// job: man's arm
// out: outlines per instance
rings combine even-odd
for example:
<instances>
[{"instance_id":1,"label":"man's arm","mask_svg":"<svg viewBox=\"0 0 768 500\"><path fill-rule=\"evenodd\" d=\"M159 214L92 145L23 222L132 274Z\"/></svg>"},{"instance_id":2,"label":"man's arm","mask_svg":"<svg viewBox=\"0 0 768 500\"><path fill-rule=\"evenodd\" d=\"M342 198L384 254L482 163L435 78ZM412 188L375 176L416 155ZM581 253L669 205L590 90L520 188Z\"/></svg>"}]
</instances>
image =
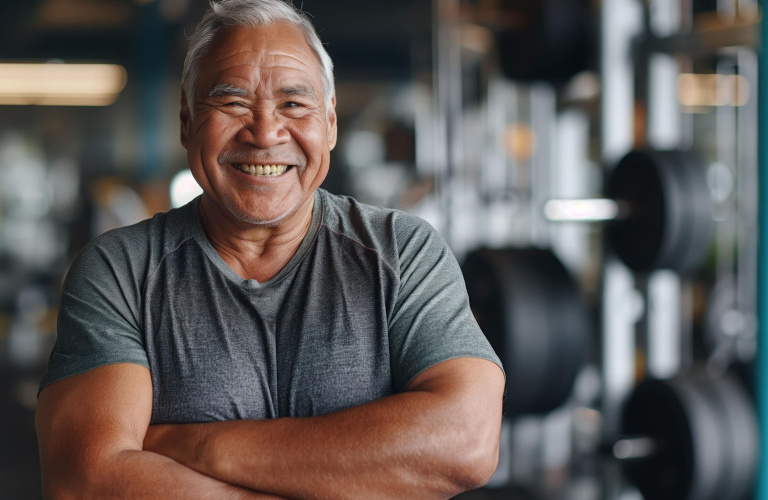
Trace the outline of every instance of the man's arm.
<instances>
[{"instance_id":1,"label":"man's arm","mask_svg":"<svg viewBox=\"0 0 768 500\"><path fill-rule=\"evenodd\" d=\"M114 364L97 368L51 384L41 391L36 414L36 426L39 444L44 496L53 499L124 497L237 499L242 498L276 498L271 496L263 496L216 480L194 471L164 456L142 450L142 443L150 420L152 404L152 387L149 371L142 366L130 364Z\"/></svg>"},{"instance_id":2,"label":"man's arm","mask_svg":"<svg viewBox=\"0 0 768 500\"><path fill-rule=\"evenodd\" d=\"M474 358L456 358L433 366L416 377L405 392L350 409L311 418L286 418L264 421L234 421L199 424L151 426L144 442L145 448L168 456L198 471L229 483L290 497L307 498L445 498L485 484L497 466L504 380L501 370L493 362Z\"/></svg>"}]
</instances>

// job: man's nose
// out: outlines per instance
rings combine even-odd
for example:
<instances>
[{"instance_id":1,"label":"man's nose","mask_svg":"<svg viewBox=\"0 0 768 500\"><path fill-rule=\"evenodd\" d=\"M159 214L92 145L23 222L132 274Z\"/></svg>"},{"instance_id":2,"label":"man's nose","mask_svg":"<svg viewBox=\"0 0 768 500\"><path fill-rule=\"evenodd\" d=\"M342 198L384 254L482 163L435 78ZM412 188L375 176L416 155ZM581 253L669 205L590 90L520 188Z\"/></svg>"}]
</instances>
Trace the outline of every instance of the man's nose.
<instances>
[{"instance_id":1,"label":"man's nose","mask_svg":"<svg viewBox=\"0 0 768 500\"><path fill-rule=\"evenodd\" d=\"M271 112L256 110L251 115L238 133L237 139L241 142L250 144L263 149L287 142L289 139L289 134L285 127L284 118Z\"/></svg>"}]
</instances>

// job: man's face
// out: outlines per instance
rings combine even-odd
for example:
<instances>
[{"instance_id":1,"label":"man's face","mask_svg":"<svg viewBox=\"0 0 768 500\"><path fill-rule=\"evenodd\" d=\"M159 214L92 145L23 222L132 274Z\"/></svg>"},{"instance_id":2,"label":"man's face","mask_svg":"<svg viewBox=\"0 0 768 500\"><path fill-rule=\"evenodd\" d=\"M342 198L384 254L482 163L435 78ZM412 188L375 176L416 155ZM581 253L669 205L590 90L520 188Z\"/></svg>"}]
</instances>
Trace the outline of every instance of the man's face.
<instances>
[{"instance_id":1,"label":"man's face","mask_svg":"<svg viewBox=\"0 0 768 500\"><path fill-rule=\"evenodd\" d=\"M237 220L261 226L277 226L310 207L312 195L325 178L329 167L330 153L336 142L336 111L326 109L319 61L298 28L282 23L257 28L237 27L221 32L210 46L200 65L200 74L195 86L194 112L191 116L182 95L181 138L193 174L209 199ZM251 166L258 172L272 165L278 165L278 174L266 175L250 174Z\"/></svg>"}]
</instances>

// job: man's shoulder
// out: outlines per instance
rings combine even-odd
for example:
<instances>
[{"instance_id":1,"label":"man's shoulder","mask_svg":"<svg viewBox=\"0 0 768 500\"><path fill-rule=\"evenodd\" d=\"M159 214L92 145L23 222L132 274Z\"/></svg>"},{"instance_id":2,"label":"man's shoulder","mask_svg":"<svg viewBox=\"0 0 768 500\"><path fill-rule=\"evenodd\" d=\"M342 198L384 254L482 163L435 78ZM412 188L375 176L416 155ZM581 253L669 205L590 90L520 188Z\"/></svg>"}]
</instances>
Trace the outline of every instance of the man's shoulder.
<instances>
[{"instance_id":1,"label":"man's shoulder","mask_svg":"<svg viewBox=\"0 0 768 500\"><path fill-rule=\"evenodd\" d=\"M351 197L347 196L336 195L322 191L324 207L323 223L332 230L361 239L373 238L378 241L390 243L396 247L413 237L419 237L428 238L438 232L424 219L397 209L381 207L362 203Z\"/></svg>"},{"instance_id":2,"label":"man's shoulder","mask_svg":"<svg viewBox=\"0 0 768 500\"><path fill-rule=\"evenodd\" d=\"M124 269L151 266L153 261L159 260L165 254L192 237L194 233L190 213L192 207L188 206L159 213L150 218L131 225L110 230L94 238L83 248L72 266L79 267L94 265L98 262L110 264L118 269Z\"/></svg>"}]
</instances>

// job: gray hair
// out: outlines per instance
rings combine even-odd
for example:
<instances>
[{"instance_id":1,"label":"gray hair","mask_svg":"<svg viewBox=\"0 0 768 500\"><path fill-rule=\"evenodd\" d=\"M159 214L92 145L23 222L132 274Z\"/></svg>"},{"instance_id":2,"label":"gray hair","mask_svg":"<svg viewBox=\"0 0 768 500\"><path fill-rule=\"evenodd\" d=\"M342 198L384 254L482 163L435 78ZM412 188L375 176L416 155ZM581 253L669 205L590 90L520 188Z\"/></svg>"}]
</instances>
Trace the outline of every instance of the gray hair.
<instances>
[{"instance_id":1,"label":"gray hair","mask_svg":"<svg viewBox=\"0 0 768 500\"><path fill-rule=\"evenodd\" d=\"M323 88L326 107L330 113L334 87L333 64L308 17L292 5L282 0L221 0L210 2L209 8L194 32L189 38L189 46L184 63L182 78L182 85L186 95L189 108L192 114L196 84L199 76L201 60L218 32L224 29L237 26L258 27L283 22L290 23L301 30L307 42L318 58L321 66Z\"/></svg>"}]
</instances>

